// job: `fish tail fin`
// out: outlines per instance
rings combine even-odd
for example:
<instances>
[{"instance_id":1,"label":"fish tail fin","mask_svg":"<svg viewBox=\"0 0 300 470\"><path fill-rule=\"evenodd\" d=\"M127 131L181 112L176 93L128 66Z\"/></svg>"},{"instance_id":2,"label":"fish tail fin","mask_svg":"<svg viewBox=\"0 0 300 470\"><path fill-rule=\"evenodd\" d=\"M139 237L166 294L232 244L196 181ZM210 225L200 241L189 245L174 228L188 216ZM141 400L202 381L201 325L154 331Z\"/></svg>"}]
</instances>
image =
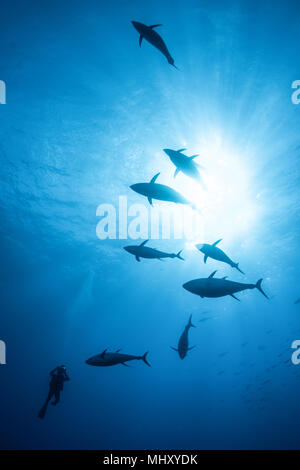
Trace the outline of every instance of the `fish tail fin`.
<instances>
[{"instance_id":1,"label":"fish tail fin","mask_svg":"<svg viewBox=\"0 0 300 470\"><path fill-rule=\"evenodd\" d=\"M147 360L148 350L141 358L145 363L147 365L150 367L152 366L150 364Z\"/></svg>"},{"instance_id":2,"label":"fish tail fin","mask_svg":"<svg viewBox=\"0 0 300 470\"><path fill-rule=\"evenodd\" d=\"M259 279L256 284L255 287L268 299L270 298L266 295L261 286L263 279Z\"/></svg>"},{"instance_id":3,"label":"fish tail fin","mask_svg":"<svg viewBox=\"0 0 300 470\"><path fill-rule=\"evenodd\" d=\"M192 322L192 313L189 318L189 321L188 326L191 327L196 328L196 327Z\"/></svg>"},{"instance_id":4,"label":"fish tail fin","mask_svg":"<svg viewBox=\"0 0 300 470\"><path fill-rule=\"evenodd\" d=\"M237 269L240 273L245 274L239 267L239 263L233 263L233 265L232 266Z\"/></svg>"},{"instance_id":5,"label":"fish tail fin","mask_svg":"<svg viewBox=\"0 0 300 470\"><path fill-rule=\"evenodd\" d=\"M166 56L168 63L178 70L180 69L174 64L174 60L169 53Z\"/></svg>"},{"instance_id":6,"label":"fish tail fin","mask_svg":"<svg viewBox=\"0 0 300 470\"><path fill-rule=\"evenodd\" d=\"M181 250L176 254L176 258L178 258L182 260L183 260L185 259L181 256L182 250Z\"/></svg>"}]
</instances>

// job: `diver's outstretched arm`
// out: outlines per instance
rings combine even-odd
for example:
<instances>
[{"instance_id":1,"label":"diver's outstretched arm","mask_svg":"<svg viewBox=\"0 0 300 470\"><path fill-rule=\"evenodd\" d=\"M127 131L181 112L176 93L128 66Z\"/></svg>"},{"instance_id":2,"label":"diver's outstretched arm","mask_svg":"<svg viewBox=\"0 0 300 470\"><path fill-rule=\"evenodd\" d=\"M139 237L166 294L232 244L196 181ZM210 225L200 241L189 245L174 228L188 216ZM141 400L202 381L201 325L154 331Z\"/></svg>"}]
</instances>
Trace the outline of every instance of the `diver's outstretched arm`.
<instances>
[{"instance_id":1,"label":"diver's outstretched arm","mask_svg":"<svg viewBox=\"0 0 300 470\"><path fill-rule=\"evenodd\" d=\"M51 371L50 374L52 376L54 376L56 371L57 371L58 367L57 367Z\"/></svg>"},{"instance_id":2,"label":"diver's outstretched arm","mask_svg":"<svg viewBox=\"0 0 300 470\"><path fill-rule=\"evenodd\" d=\"M69 381L70 379L66 372L64 374L64 381Z\"/></svg>"}]
</instances>

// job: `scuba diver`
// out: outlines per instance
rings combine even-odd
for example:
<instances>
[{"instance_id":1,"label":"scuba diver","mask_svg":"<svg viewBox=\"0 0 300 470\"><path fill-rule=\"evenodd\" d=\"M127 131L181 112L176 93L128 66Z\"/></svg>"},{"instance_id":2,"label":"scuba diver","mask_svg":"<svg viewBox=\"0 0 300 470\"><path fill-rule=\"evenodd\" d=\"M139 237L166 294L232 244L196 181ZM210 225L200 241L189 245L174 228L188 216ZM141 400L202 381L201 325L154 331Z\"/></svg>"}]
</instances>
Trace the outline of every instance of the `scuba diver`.
<instances>
[{"instance_id":1,"label":"scuba diver","mask_svg":"<svg viewBox=\"0 0 300 470\"><path fill-rule=\"evenodd\" d=\"M53 396L55 400L50 404L55 405L60 402L60 394L63 389L64 382L70 380L66 372L66 367L63 365L57 367L50 372L51 379L49 385L49 392L46 400L38 415L39 418L44 419L47 409L48 405Z\"/></svg>"}]
</instances>

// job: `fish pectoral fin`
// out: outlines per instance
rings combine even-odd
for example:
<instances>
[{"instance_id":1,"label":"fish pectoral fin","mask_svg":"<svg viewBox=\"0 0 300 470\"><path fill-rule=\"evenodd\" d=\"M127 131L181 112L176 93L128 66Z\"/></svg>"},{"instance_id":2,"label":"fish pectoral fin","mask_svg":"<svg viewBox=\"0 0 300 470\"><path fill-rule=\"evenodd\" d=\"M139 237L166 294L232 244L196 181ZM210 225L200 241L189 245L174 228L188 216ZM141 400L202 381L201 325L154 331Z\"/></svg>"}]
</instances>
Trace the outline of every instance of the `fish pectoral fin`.
<instances>
[{"instance_id":1,"label":"fish pectoral fin","mask_svg":"<svg viewBox=\"0 0 300 470\"><path fill-rule=\"evenodd\" d=\"M188 158L192 160L193 159L199 156L199 154L194 155L189 157Z\"/></svg>"},{"instance_id":2,"label":"fish pectoral fin","mask_svg":"<svg viewBox=\"0 0 300 470\"><path fill-rule=\"evenodd\" d=\"M120 364L126 367L129 367L130 369L130 366L124 362L121 362Z\"/></svg>"},{"instance_id":3,"label":"fish pectoral fin","mask_svg":"<svg viewBox=\"0 0 300 470\"><path fill-rule=\"evenodd\" d=\"M154 28L159 27L164 25L161 24L157 24L149 26L149 28L153 29Z\"/></svg>"},{"instance_id":4,"label":"fish pectoral fin","mask_svg":"<svg viewBox=\"0 0 300 470\"><path fill-rule=\"evenodd\" d=\"M149 202L151 206L153 206L152 199L153 198L148 197L147 200L148 198L148 202Z\"/></svg>"},{"instance_id":5,"label":"fish pectoral fin","mask_svg":"<svg viewBox=\"0 0 300 470\"><path fill-rule=\"evenodd\" d=\"M140 34L139 41L139 46L141 47L142 42L143 38L142 34L141 36Z\"/></svg>"},{"instance_id":6,"label":"fish pectoral fin","mask_svg":"<svg viewBox=\"0 0 300 470\"><path fill-rule=\"evenodd\" d=\"M175 347L170 347L171 349L177 352L178 352L178 349L174 348Z\"/></svg>"},{"instance_id":7,"label":"fish pectoral fin","mask_svg":"<svg viewBox=\"0 0 300 470\"><path fill-rule=\"evenodd\" d=\"M176 169L174 173L174 178L176 178L176 177L180 170L181 169L177 168Z\"/></svg>"},{"instance_id":8,"label":"fish pectoral fin","mask_svg":"<svg viewBox=\"0 0 300 470\"><path fill-rule=\"evenodd\" d=\"M220 239L218 240L212 244L212 246L216 246L218 243L222 241L222 239Z\"/></svg>"},{"instance_id":9,"label":"fish pectoral fin","mask_svg":"<svg viewBox=\"0 0 300 470\"><path fill-rule=\"evenodd\" d=\"M136 260L136 261L140 262L140 258L137 256L135 256Z\"/></svg>"},{"instance_id":10,"label":"fish pectoral fin","mask_svg":"<svg viewBox=\"0 0 300 470\"><path fill-rule=\"evenodd\" d=\"M182 152L186 150L186 148L182 148L178 150L176 151L178 152Z\"/></svg>"},{"instance_id":11,"label":"fish pectoral fin","mask_svg":"<svg viewBox=\"0 0 300 470\"><path fill-rule=\"evenodd\" d=\"M189 351L195 348L197 346L191 346L193 347L189 347L187 350Z\"/></svg>"},{"instance_id":12,"label":"fish pectoral fin","mask_svg":"<svg viewBox=\"0 0 300 470\"><path fill-rule=\"evenodd\" d=\"M208 255L205 254L204 258L204 262L205 264L208 258Z\"/></svg>"},{"instance_id":13,"label":"fish pectoral fin","mask_svg":"<svg viewBox=\"0 0 300 470\"><path fill-rule=\"evenodd\" d=\"M239 301L241 300L237 298L234 294L231 294L229 295L238 301Z\"/></svg>"}]
</instances>

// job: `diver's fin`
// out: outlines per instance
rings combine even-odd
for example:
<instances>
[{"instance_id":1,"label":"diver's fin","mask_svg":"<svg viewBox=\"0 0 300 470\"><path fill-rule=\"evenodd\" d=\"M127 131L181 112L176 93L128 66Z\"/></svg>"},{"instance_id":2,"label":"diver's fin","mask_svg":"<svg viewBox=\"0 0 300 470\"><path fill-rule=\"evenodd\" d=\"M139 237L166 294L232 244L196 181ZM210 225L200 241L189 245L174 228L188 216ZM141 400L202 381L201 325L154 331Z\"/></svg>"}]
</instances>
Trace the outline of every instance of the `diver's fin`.
<instances>
[{"instance_id":1,"label":"diver's fin","mask_svg":"<svg viewBox=\"0 0 300 470\"><path fill-rule=\"evenodd\" d=\"M139 46L141 47L142 42L143 38L142 34L141 36L140 34L139 41Z\"/></svg>"},{"instance_id":2,"label":"diver's fin","mask_svg":"<svg viewBox=\"0 0 300 470\"><path fill-rule=\"evenodd\" d=\"M180 250L175 256L175 257L180 259L183 260L185 259L181 256L181 254L183 250Z\"/></svg>"},{"instance_id":3,"label":"diver's fin","mask_svg":"<svg viewBox=\"0 0 300 470\"><path fill-rule=\"evenodd\" d=\"M208 278L213 278L215 274L217 271L216 269L213 273L212 272Z\"/></svg>"},{"instance_id":4,"label":"diver's fin","mask_svg":"<svg viewBox=\"0 0 300 470\"><path fill-rule=\"evenodd\" d=\"M245 274L239 267L239 263L234 263L233 262L232 267L237 269L240 273Z\"/></svg>"},{"instance_id":5,"label":"diver's fin","mask_svg":"<svg viewBox=\"0 0 300 470\"><path fill-rule=\"evenodd\" d=\"M136 257L136 261L140 262L140 259L136 254L135 259Z\"/></svg>"},{"instance_id":6,"label":"diver's fin","mask_svg":"<svg viewBox=\"0 0 300 470\"><path fill-rule=\"evenodd\" d=\"M238 301L239 301L241 300L237 298L234 294L230 294L232 297Z\"/></svg>"},{"instance_id":7,"label":"diver's fin","mask_svg":"<svg viewBox=\"0 0 300 470\"><path fill-rule=\"evenodd\" d=\"M220 239L218 240L212 244L212 246L216 246L218 243L222 241L222 239Z\"/></svg>"},{"instance_id":8,"label":"diver's fin","mask_svg":"<svg viewBox=\"0 0 300 470\"><path fill-rule=\"evenodd\" d=\"M259 279L261 280L258 280L255 286L268 300L269 298L265 293L262 288L261 285L263 279Z\"/></svg>"},{"instance_id":9,"label":"diver's fin","mask_svg":"<svg viewBox=\"0 0 300 470\"><path fill-rule=\"evenodd\" d=\"M192 159L193 159L199 156L199 154L196 154L187 158Z\"/></svg>"},{"instance_id":10,"label":"diver's fin","mask_svg":"<svg viewBox=\"0 0 300 470\"><path fill-rule=\"evenodd\" d=\"M160 174L160 172L155 175L153 177L150 182L151 183L155 183L156 180Z\"/></svg>"},{"instance_id":11,"label":"diver's fin","mask_svg":"<svg viewBox=\"0 0 300 470\"><path fill-rule=\"evenodd\" d=\"M197 328L196 327L192 322L192 313L189 318L188 326L191 327Z\"/></svg>"},{"instance_id":12,"label":"diver's fin","mask_svg":"<svg viewBox=\"0 0 300 470\"><path fill-rule=\"evenodd\" d=\"M206 253L204 256L204 262L205 264L208 258L208 256Z\"/></svg>"},{"instance_id":13,"label":"diver's fin","mask_svg":"<svg viewBox=\"0 0 300 470\"><path fill-rule=\"evenodd\" d=\"M107 351L107 349L105 349L101 354L101 358L105 359L104 358L104 357Z\"/></svg>"},{"instance_id":14,"label":"diver's fin","mask_svg":"<svg viewBox=\"0 0 300 470\"><path fill-rule=\"evenodd\" d=\"M47 400L46 402L41 409L38 414L38 417L41 419L43 419L45 416L47 410L48 402Z\"/></svg>"},{"instance_id":15,"label":"diver's fin","mask_svg":"<svg viewBox=\"0 0 300 470\"><path fill-rule=\"evenodd\" d=\"M147 366L151 367L150 363L147 361L148 350L141 358L145 363Z\"/></svg>"},{"instance_id":16,"label":"diver's fin","mask_svg":"<svg viewBox=\"0 0 300 470\"><path fill-rule=\"evenodd\" d=\"M178 169L177 167L174 173L174 179L180 171L179 167Z\"/></svg>"},{"instance_id":17,"label":"diver's fin","mask_svg":"<svg viewBox=\"0 0 300 470\"><path fill-rule=\"evenodd\" d=\"M184 148L180 148L182 149L177 150L177 152L182 152L188 149Z\"/></svg>"},{"instance_id":18,"label":"diver's fin","mask_svg":"<svg viewBox=\"0 0 300 470\"><path fill-rule=\"evenodd\" d=\"M175 348L171 346L170 348L175 351L178 352L178 349Z\"/></svg>"},{"instance_id":19,"label":"diver's fin","mask_svg":"<svg viewBox=\"0 0 300 470\"><path fill-rule=\"evenodd\" d=\"M149 203L150 203L151 206L153 206L152 202L152 198L149 197L147 198Z\"/></svg>"},{"instance_id":20,"label":"diver's fin","mask_svg":"<svg viewBox=\"0 0 300 470\"><path fill-rule=\"evenodd\" d=\"M149 240L149 239L145 240L140 244L140 247L144 246Z\"/></svg>"},{"instance_id":21,"label":"diver's fin","mask_svg":"<svg viewBox=\"0 0 300 470\"><path fill-rule=\"evenodd\" d=\"M148 27L152 29L160 26L164 26L161 24L157 24L153 25L150 26Z\"/></svg>"}]
</instances>

